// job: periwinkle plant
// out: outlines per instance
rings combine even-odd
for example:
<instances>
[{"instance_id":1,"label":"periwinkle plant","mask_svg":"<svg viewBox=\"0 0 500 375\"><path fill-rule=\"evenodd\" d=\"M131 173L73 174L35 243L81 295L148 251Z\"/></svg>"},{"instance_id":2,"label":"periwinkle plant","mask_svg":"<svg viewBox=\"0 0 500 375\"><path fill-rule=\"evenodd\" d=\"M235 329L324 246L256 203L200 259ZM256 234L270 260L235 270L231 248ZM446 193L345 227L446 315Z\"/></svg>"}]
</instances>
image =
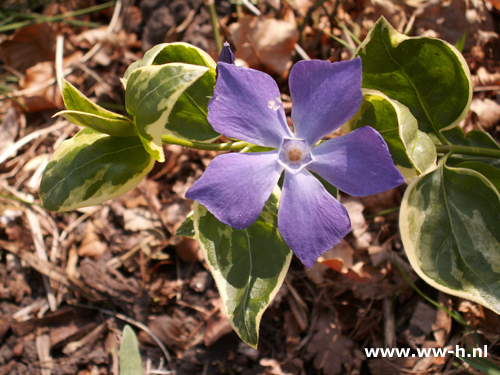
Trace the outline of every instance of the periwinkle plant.
<instances>
[{"instance_id":1,"label":"periwinkle plant","mask_svg":"<svg viewBox=\"0 0 500 375\"><path fill-rule=\"evenodd\" d=\"M234 151L215 157L199 180L188 190L186 197L195 200L192 211L178 232L198 240L219 289L229 319L238 335L251 346L257 346L260 318L280 288L294 252L303 264L310 268L319 256L340 241L351 230L347 212L332 194L337 188L353 196L364 196L391 189L409 181L400 210L400 233L409 261L419 275L438 289L476 301L500 314L500 146L486 132L472 131L465 137L458 125L468 112L473 93L468 66L459 52L449 44L436 38L411 38L399 33L381 17L349 61L331 63L327 61L300 61L292 67L289 77L292 129L288 124L277 85L268 74L234 65L234 56L228 46L223 49L218 65L204 51L185 43L162 44L154 47L128 68L123 79L128 117L112 113L90 101L69 83L63 83L63 96L67 109L59 114L84 128L76 136L62 143L49 161L39 189L43 206L52 211L64 211L103 202L129 191L143 179L157 161L164 161L162 144L168 143L203 150ZM230 143L213 143L221 134L231 139ZM330 135L341 126L347 135Z\"/></svg>"},{"instance_id":2,"label":"periwinkle plant","mask_svg":"<svg viewBox=\"0 0 500 375\"><path fill-rule=\"evenodd\" d=\"M208 120L215 130L223 135L274 149L267 152L231 153L218 156L212 161L203 175L186 193L186 197L197 201L208 209L219 220L235 229L243 229L255 222L281 176L285 171L278 214L278 229L284 240L306 267L311 267L319 256L340 242L350 232L350 220L346 210L309 171L315 172L331 184L351 195L359 196L375 194L401 185L405 180L394 165L385 141L372 127L365 127L341 137L333 138L316 145L323 138L337 129L356 113L362 101L361 83L362 79L361 58L335 63L317 60L300 62L294 65L290 73L289 83L293 105L291 114L294 131L289 130L278 87L272 78L265 73L221 62L218 63L218 76L214 94L208 106Z\"/></svg>"}]
</instances>

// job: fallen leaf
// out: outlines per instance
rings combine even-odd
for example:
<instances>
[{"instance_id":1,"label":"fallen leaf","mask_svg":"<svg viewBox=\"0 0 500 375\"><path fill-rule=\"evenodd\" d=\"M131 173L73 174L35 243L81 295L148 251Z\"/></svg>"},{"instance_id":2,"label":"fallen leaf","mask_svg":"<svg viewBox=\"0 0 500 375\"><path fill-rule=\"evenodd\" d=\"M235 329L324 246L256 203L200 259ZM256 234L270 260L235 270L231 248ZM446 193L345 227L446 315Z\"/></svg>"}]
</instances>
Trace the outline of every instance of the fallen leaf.
<instances>
[{"instance_id":1,"label":"fallen leaf","mask_svg":"<svg viewBox=\"0 0 500 375\"><path fill-rule=\"evenodd\" d=\"M389 0L365 0L363 5L363 11L358 18L360 19L356 23L362 24L364 30L371 30L378 19L382 16L384 16L390 24L394 26L399 32L402 32L407 20L404 9L399 5L393 1Z\"/></svg>"},{"instance_id":2,"label":"fallen leaf","mask_svg":"<svg viewBox=\"0 0 500 375\"><path fill-rule=\"evenodd\" d=\"M124 222L124 229L132 231L150 230L152 229L161 228L162 224L157 215L151 211L143 207L137 207L132 209L127 209L123 212Z\"/></svg>"},{"instance_id":3,"label":"fallen leaf","mask_svg":"<svg viewBox=\"0 0 500 375\"><path fill-rule=\"evenodd\" d=\"M259 68L263 66L270 71L285 77L291 65L291 55L299 36L295 20L287 21L270 18L246 16L239 19L239 22L234 23L229 26L229 30L232 36L235 47L235 58L244 60L250 68Z\"/></svg>"},{"instance_id":4,"label":"fallen leaf","mask_svg":"<svg viewBox=\"0 0 500 375\"><path fill-rule=\"evenodd\" d=\"M19 86L20 90L27 91L23 96L19 97L19 101L23 106L23 110L27 112L33 112L50 109L59 108L63 108L63 104L62 97L55 81L49 85L46 84L55 78L55 69L53 61L39 62L26 70L26 74L19 82ZM78 51L69 56L64 58L63 65L65 68L74 64L80 60L82 52Z\"/></svg>"},{"instance_id":5,"label":"fallen leaf","mask_svg":"<svg viewBox=\"0 0 500 375\"><path fill-rule=\"evenodd\" d=\"M472 75L472 80L474 88L478 87L487 86L495 86L500 84L500 73L498 72L490 73L483 67L482 66L477 69L476 75Z\"/></svg>"},{"instance_id":6,"label":"fallen leaf","mask_svg":"<svg viewBox=\"0 0 500 375\"><path fill-rule=\"evenodd\" d=\"M151 319L148 323L148 327L167 347L180 346L185 345L186 340L181 329L182 323L180 320L166 315L160 316ZM151 337L151 336L141 331L138 336L138 339L142 342L148 343L154 345L156 345L155 341Z\"/></svg>"},{"instance_id":7,"label":"fallen leaf","mask_svg":"<svg viewBox=\"0 0 500 375\"><path fill-rule=\"evenodd\" d=\"M470 1L467 3L461 0L452 0L444 2L430 2L426 7L421 8L417 11L414 25L415 34L422 37L427 31L431 30L435 32L436 37L444 40L454 45L466 33L464 48L465 51L469 50L476 44L477 34L479 29L483 31L494 31L495 29L492 16L486 7L484 1Z\"/></svg>"},{"instance_id":8,"label":"fallen leaf","mask_svg":"<svg viewBox=\"0 0 500 375\"><path fill-rule=\"evenodd\" d=\"M80 246L78 250L78 255L81 257L91 257L95 259L99 258L107 249L108 247L105 243L101 241L99 237L95 232L96 229L90 220L87 223L85 234L83 238Z\"/></svg>"},{"instance_id":9,"label":"fallen leaf","mask_svg":"<svg viewBox=\"0 0 500 375\"><path fill-rule=\"evenodd\" d=\"M189 263L193 263L202 262L204 258L203 253L200 248L198 241L194 240L190 238L186 238L184 237L179 243L175 245L176 252L183 261Z\"/></svg>"},{"instance_id":10,"label":"fallen leaf","mask_svg":"<svg viewBox=\"0 0 500 375\"><path fill-rule=\"evenodd\" d=\"M473 99L471 103L470 110L476 114L481 125L485 130L489 130L494 126L500 121L500 106L497 102L487 98L482 99Z\"/></svg>"},{"instance_id":11,"label":"fallen leaf","mask_svg":"<svg viewBox=\"0 0 500 375\"><path fill-rule=\"evenodd\" d=\"M10 67L23 73L29 68L41 62L50 61L53 63L55 56L56 35L54 30L54 26L48 23L41 23L30 25L19 29L10 37L6 40L0 43L0 58Z\"/></svg>"},{"instance_id":12,"label":"fallen leaf","mask_svg":"<svg viewBox=\"0 0 500 375\"><path fill-rule=\"evenodd\" d=\"M452 319L450 315L441 309L437 309L435 322L432 325L432 331L438 347L445 347L446 343L451 330L452 323ZM445 307L449 307L450 303L449 299L443 292L439 292L438 298L438 302Z\"/></svg>"},{"instance_id":13,"label":"fallen leaf","mask_svg":"<svg viewBox=\"0 0 500 375\"><path fill-rule=\"evenodd\" d=\"M341 197L341 202L348 212L351 223L351 232L355 239L353 246L357 249L364 249L369 247L371 243L372 239L371 233L367 231L368 227L366 220L363 214L365 209L365 205L360 199L354 198L347 198Z\"/></svg>"},{"instance_id":14,"label":"fallen leaf","mask_svg":"<svg viewBox=\"0 0 500 375\"><path fill-rule=\"evenodd\" d=\"M334 375L344 373L343 368L343 364L351 362L352 358L352 353L353 341L342 335L337 317L327 316L323 314L318 319L314 327L315 333L312 340L307 348L308 353L314 355L314 367L318 370L323 370L324 375Z\"/></svg>"}]
</instances>

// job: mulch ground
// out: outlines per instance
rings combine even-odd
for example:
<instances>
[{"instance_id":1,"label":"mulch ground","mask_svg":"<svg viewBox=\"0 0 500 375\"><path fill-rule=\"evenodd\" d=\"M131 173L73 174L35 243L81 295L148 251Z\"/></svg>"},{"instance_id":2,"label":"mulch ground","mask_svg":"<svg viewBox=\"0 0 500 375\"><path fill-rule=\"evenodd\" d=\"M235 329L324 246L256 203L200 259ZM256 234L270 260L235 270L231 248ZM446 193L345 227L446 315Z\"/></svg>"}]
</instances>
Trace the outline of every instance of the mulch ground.
<instances>
[{"instance_id":1,"label":"mulch ground","mask_svg":"<svg viewBox=\"0 0 500 375\"><path fill-rule=\"evenodd\" d=\"M74 21L99 23L100 29L65 21L40 23L0 34L1 120L0 161L0 375L118 374L118 352L124 323L132 326L138 334L145 374L262 374L277 375L328 374L455 374L480 373L453 357L366 358L364 348L386 347L422 347L488 347L488 361L498 363L500 323L498 316L477 304L441 293L422 282L408 264L398 231L398 207L406 187L362 199L340 195L351 216L353 231L309 271L294 258L283 286L262 318L258 350L249 347L236 336L226 319L216 287L195 241L173 235L176 229L191 210L192 202L183 199L184 193L201 174L216 153L165 146L166 163L157 164L142 184L123 196L100 205L67 213L50 213L37 206L40 175L58 144L76 133L77 127L53 115L64 107L52 80L57 35L64 35L64 66L71 71L66 78L100 105L119 112L124 110L124 94L120 81L128 65L157 43L181 41L201 47L216 59L217 51L207 3L200 0L144 0L124 3L118 15L113 6L69 19ZM481 129L500 139L498 2L485 0L433 2L416 0L395 3L387 0L325 1L259 1L260 19L243 6L216 0L216 11L223 40L230 40L240 62L269 73L278 81L289 116L291 107L286 77L292 64L304 56L335 61L349 58L354 40L341 25L347 26L361 40L381 14L396 27L413 35L437 36L455 44L463 38L463 53L471 69L475 88L472 110L460 126L465 130ZM82 0L23 4L13 1L2 1L3 8L51 16L83 9L101 2ZM471 328L465 328L421 297L402 275L403 271L426 296L460 312ZM154 338L162 341L166 350L159 347Z\"/></svg>"}]
</instances>

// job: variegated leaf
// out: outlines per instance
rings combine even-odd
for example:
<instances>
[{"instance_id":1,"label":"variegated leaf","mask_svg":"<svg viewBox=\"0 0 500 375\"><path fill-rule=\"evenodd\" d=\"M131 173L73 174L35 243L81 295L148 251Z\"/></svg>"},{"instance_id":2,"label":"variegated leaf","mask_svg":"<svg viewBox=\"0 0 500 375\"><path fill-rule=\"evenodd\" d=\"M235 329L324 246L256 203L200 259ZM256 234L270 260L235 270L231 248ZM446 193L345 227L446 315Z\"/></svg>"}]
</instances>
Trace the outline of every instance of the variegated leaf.
<instances>
[{"instance_id":1,"label":"variegated leaf","mask_svg":"<svg viewBox=\"0 0 500 375\"><path fill-rule=\"evenodd\" d=\"M454 145L464 146L487 149L500 150L500 146L490 134L480 131L474 129L470 131L465 136L463 131L459 126L443 132L443 135ZM454 154L449 158L448 165L454 166L465 161L477 161L489 164L497 168L500 168L500 159L486 156L478 156Z\"/></svg>"},{"instance_id":2,"label":"variegated leaf","mask_svg":"<svg viewBox=\"0 0 500 375\"><path fill-rule=\"evenodd\" d=\"M195 239L196 237L195 231L194 228L194 213L192 210L174 233L177 236L182 236Z\"/></svg>"},{"instance_id":3,"label":"variegated leaf","mask_svg":"<svg viewBox=\"0 0 500 375\"><path fill-rule=\"evenodd\" d=\"M292 255L291 251L284 242L277 230L277 209L279 189L275 189L257 221L246 229L236 230L220 222L204 207L195 202L194 211L194 226L196 235L217 285L226 310L229 321L240 338L252 347L256 347L258 342L260 320L262 315L271 302L281 286L289 266Z\"/></svg>"},{"instance_id":4,"label":"variegated leaf","mask_svg":"<svg viewBox=\"0 0 500 375\"><path fill-rule=\"evenodd\" d=\"M427 173L436 168L437 155L434 144L428 135L418 129L418 123L407 107L395 100L391 99L380 91L368 89L363 89L363 101L357 113L342 128L347 132L366 126L371 126L382 135L388 146L395 164L406 179L410 179L422 174Z\"/></svg>"},{"instance_id":5,"label":"variegated leaf","mask_svg":"<svg viewBox=\"0 0 500 375\"><path fill-rule=\"evenodd\" d=\"M69 121L75 124L93 129L99 132L114 136L131 136L137 134L134 124L131 120L126 117L107 110L92 102L71 84L63 79L62 82L62 93L64 102L67 110L56 113L56 115L60 115L64 117Z\"/></svg>"},{"instance_id":6,"label":"variegated leaf","mask_svg":"<svg viewBox=\"0 0 500 375\"><path fill-rule=\"evenodd\" d=\"M62 143L51 158L44 172L40 186L40 195L44 208L50 211L67 211L82 207L95 205L121 195L135 187L152 168L154 164L154 160L145 150L138 136L126 137L114 137L88 129L83 129L74 137Z\"/></svg>"},{"instance_id":7,"label":"variegated leaf","mask_svg":"<svg viewBox=\"0 0 500 375\"><path fill-rule=\"evenodd\" d=\"M204 66L214 69L216 68L216 64L209 54L194 45L182 42L177 42L173 43L164 43L156 45L147 51L145 53L142 59L131 64L127 69L122 80L125 87L130 76L133 71L141 67L155 65L159 65L176 62L181 63L187 63L195 65Z\"/></svg>"},{"instance_id":8,"label":"variegated leaf","mask_svg":"<svg viewBox=\"0 0 500 375\"><path fill-rule=\"evenodd\" d=\"M209 70L209 68L200 66L178 63L148 66L135 69L131 74L127 82L125 102L127 111L134 121L140 138L145 148L157 161L164 162L164 156L161 138L171 112L182 93Z\"/></svg>"},{"instance_id":9,"label":"variegated leaf","mask_svg":"<svg viewBox=\"0 0 500 375\"><path fill-rule=\"evenodd\" d=\"M220 136L207 121L208 104L213 94L216 77L216 65L213 59L204 51L196 47L186 43L165 43L156 46L147 51L142 59L134 63L128 68L122 81L126 85L129 78L133 71L141 67L174 63L185 63L208 67L208 71L181 94L174 107L164 128L164 134L172 135L179 138L195 141L210 142L214 140Z\"/></svg>"},{"instance_id":10,"label":"variegated leaf","mask_svg":"<svg viewBox=\"0 0 500 375\"><path fill-rule=\"evenodd\" d=\"M444 157L435 171L414 180L406 190L400 210L400 231L405 250L413 268L426 282L444 292L474 301L500 314L500 195L494 184L490 182L491 175L487 177L482 174L481 166L475 169L446 166L447 157ZM494 167L486 165L489 171L483 173L493 173L496 179L500 179Z\"/></svg>"},{"instance_id":11,"label":"variegated leaf","mask_svg":"<svg viewBox=\"0 0 500 375\"><path fill-rule=\"evenodd\" d=\"M465 60L458 50L448 43L440 39L425 37L409 37L396 31L382 16L370 31L365 39L358 48L355 55L362 57L363 71L363 87L381 91L390 98L398 101L407 107L419 122L419 129L427 133L436 132L456 126L467 114L470 106L472 95L472 86L469 69Z\"/></svg>"}]
</instances>

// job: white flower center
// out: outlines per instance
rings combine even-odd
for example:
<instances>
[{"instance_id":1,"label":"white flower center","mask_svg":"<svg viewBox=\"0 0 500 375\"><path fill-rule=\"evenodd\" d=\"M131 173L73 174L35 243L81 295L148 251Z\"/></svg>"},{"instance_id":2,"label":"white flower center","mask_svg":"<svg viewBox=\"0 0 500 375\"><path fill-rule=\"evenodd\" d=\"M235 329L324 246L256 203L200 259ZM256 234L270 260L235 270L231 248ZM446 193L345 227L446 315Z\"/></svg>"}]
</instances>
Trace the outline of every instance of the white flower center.
<instances>
[{"instance_id":1,"label":"white flower center","mask_svg":"<svg viewBox=\"0 0 500 375\"><path fill-rule=\"evenodd\" d=\"M279 156L279 161L286 167L293 172L297 172L308 164L312 161L310 150L306 142L302 139L298 139L284 138L283 142L280 149Z\"/></svg>"}]
</instances>

